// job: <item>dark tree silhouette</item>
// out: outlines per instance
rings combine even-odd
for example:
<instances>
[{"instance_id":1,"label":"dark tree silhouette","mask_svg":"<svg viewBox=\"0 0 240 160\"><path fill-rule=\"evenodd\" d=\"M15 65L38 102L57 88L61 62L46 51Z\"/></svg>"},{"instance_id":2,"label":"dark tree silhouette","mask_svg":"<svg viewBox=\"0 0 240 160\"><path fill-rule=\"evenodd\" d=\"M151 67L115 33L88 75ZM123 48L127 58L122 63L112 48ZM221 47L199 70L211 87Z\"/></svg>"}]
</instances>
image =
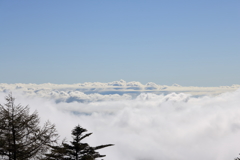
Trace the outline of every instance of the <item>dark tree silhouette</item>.
<instances>
[{"instance_id":1,"label":"dark tree silhouette","mask_svg":"<svg viewBox=\"0 0 240 160\"><path fill-rule=\"evenodd\" d=\"M67 155L67 151L63 144L63 143L60 145L50 146L51 148L51 153L45 154L45 158L42 159L44 160L65 160L69 159Z\"/></svg>"},{"instance_id":2,"label":"dark tree silhouette","mask_svg":"<svg viewBox=\"0 0 240 160\"><path fill-rule=\"evenodd\" d=\"M15 98L12 97L12 93L5 97L6 103L5 105L0 104L0 120L1 118L0 125L0 155L2 159L15 160L37 159L44 155L49 148L49 144L50 145L56 142L58 136L56 132L55 126L49 122L46 122L42 128L39 126L40 120L36 111L30 115L29 111L29 107L20 105L20 104L16 105L14 104Z\"/></svg>"},{"instance_id":3,"label":"dark tree silhouette","mask_svg":"<svg viewBox=\"0 0 240 160\"><path fill-rule=\"evenodd\" d=\"M96 150L111 146L113 146L113 144L99 145L101 146L92 147L85 143L80 142L85 138L91 135L93 133L88 133L84 134L84 132L87 132L87 130L78 125L72 131L72 133L73 141L69 142L72 144L68 144L63 142L61 146L52 146L52 150L50 154L46 154L47 158L45 159L50 160L58 158L56 159L61 160L93 160L97 158L104 157L106 156L104 155L99 154Z\"/></svg>"}]
</instances>

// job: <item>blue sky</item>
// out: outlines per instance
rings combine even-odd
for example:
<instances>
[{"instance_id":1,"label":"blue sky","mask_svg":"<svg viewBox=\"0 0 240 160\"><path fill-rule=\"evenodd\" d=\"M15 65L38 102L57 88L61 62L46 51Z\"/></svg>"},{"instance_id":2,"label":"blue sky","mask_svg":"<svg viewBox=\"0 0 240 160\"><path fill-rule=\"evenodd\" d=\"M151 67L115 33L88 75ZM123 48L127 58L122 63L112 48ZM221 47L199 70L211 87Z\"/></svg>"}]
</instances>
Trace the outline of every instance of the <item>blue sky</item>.
<instances>
[{"instance_id":1,"label":"blue sky","mask_svg":"<svg viewBox=\"0 0 240 160\"><path fill-rule=\"evenodd\" d=\"M0 79L0 83L61 83L106 82L123 79L127 81L138 81L142 83L153 82L163 85L170 85L174 83L187 86L214 86L240 84L239 70L240 66L240 1L236 0L230 1L218 1L214 0L192 1L188 0L180 1L154 1L132 0L112 1L108 0L82 1L73 0L69 1L49 1L45 0L37 1L26 0L22 1L8 1L0 0Z\"/></svg>"}]
</instances>

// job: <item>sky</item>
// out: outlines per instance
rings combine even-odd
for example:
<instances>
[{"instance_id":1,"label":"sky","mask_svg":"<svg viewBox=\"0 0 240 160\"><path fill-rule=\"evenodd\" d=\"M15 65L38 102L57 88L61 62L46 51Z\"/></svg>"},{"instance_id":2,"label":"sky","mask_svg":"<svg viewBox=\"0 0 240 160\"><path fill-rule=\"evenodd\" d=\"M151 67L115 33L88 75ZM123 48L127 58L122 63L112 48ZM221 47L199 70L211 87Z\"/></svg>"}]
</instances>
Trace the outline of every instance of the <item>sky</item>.
<instances>
[{"instance_id":1,"label":"sky","mask_svg":"<svg viewBox=\"0 0 240 160\"><path fill-rule=\"evenodd\" d=\"M106 0L96 1L65 1L61 0L55 1L32 1L28 0L20 1L15 0L11 1L0 0L0 73L1 77L0 83L48 83L67 84L89 82L109 82L122 79L129 81L138 81L142 83L152 82L162 85L171 85L175 83L186 86L217 86L239 84L240 78L239 70L240 50L240 1L235 0L231 1L223 0L219 1L211 0L194 1L188 0L182 1L132 0L112 1Z\"/></svg>"}]
</instances>

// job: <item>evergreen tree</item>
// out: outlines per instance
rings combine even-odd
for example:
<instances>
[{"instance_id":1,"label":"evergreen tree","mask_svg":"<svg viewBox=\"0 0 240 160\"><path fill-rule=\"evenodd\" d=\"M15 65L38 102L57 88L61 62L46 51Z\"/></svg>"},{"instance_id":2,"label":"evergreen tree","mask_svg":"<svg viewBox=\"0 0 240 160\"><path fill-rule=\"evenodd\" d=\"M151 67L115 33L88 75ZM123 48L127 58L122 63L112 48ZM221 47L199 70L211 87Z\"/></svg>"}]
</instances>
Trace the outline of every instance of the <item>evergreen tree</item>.
<instances>
[{"instance_id":1,"label":"evergreen tree","mask_svg":"<svg viewBox=\"0 0 240 160\"><path fill-rule=\"evenodd\" d=\"M85 138L91 135L93 133L87 133L85 134L83 133L88 131L78 125L72 131L72 133L73 141L69 142L72 144L62 143L62 145L60 146L52 146L52 150L50 154L46 154L47 160L53 160L50 158L55 158L53 157L57 156L58 160L93 160L97 158L104 157L106 156L104 155L100 155L96 150L110 146L114 145L112 144L102 145L94 147L89 146L87 143L82 143L81 141Z\"/></svg>"},{"instance_id":2,"label":"evergreen tree","mask_svg":"<svg viewBox=\"0 0 240 160\"><path fill-rule=\"evenodd\" d=\"M7 102L5 105L0 104L0 120L1 118L0 127L0 154L2 157L2 159L15 160L38 159L47 151L52 143L56 142L57 136L56 130L54 125L47 121L42 128L39 126L40 120L36 111L30 115L29 111L29 107L20 105L20 104L16 105L14 104L15 98L12 97L12 94L10 94L5 98Z\"/></svg>"},{"instance_id":3,"label":"evergreen tree","mask_svg":"<svg viewBox=\"0 0 240 160\"><path fill-rule=\"evenodd\" d=\"M59 145L51 146L50 145L51 149L51 153L45 154L46 157L42 160L66 160L70 158L67 158L67 151L65 147L63 146L63 142L62 144L58 146Z\"/></svg>"}]
</instances>

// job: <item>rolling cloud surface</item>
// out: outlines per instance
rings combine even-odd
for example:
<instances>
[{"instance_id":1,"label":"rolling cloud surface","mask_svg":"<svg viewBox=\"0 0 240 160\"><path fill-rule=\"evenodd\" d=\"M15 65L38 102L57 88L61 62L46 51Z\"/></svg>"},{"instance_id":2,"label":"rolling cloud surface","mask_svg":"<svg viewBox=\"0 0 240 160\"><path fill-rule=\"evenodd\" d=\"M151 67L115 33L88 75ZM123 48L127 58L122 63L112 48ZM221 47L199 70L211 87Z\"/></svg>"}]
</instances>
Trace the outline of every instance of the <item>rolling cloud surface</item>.
<instances>
[{"instance_id":1,"label":"rolling cloud surface","mask_svg":"<svg viewBox=\"0 0 240 160\"><path fill-rule=\"evenodd\" d=\"M190 92L184 93L178 92L160 93L148 92L140 93L135 96L123 91L122 94L102 94L98 91L94 93L87 93L75 87L68 86L62 87L50 85L45 88L41 86L32 84L32 88L25 84L1 84L0 99L1 105L5 102L4 98L8 92L12 91L17 103L24 105L29 105L32 111L37 110L41 118L42 122L49 120L55 124L62 138L66 137L70 142L71 138L70 133L75 125L79 124L94 134L85 139L91 146L112 143L116 145L103 149L99 152L107 155L106 160L171 160L184 160L188 159L201 160L219 160L234 159L240 152L240 89L230 90L221 94L194 96ZM124 91L129 90L125 88ZM180 86L174 86L175 88Z\"/></svg>"}]
</instances>

